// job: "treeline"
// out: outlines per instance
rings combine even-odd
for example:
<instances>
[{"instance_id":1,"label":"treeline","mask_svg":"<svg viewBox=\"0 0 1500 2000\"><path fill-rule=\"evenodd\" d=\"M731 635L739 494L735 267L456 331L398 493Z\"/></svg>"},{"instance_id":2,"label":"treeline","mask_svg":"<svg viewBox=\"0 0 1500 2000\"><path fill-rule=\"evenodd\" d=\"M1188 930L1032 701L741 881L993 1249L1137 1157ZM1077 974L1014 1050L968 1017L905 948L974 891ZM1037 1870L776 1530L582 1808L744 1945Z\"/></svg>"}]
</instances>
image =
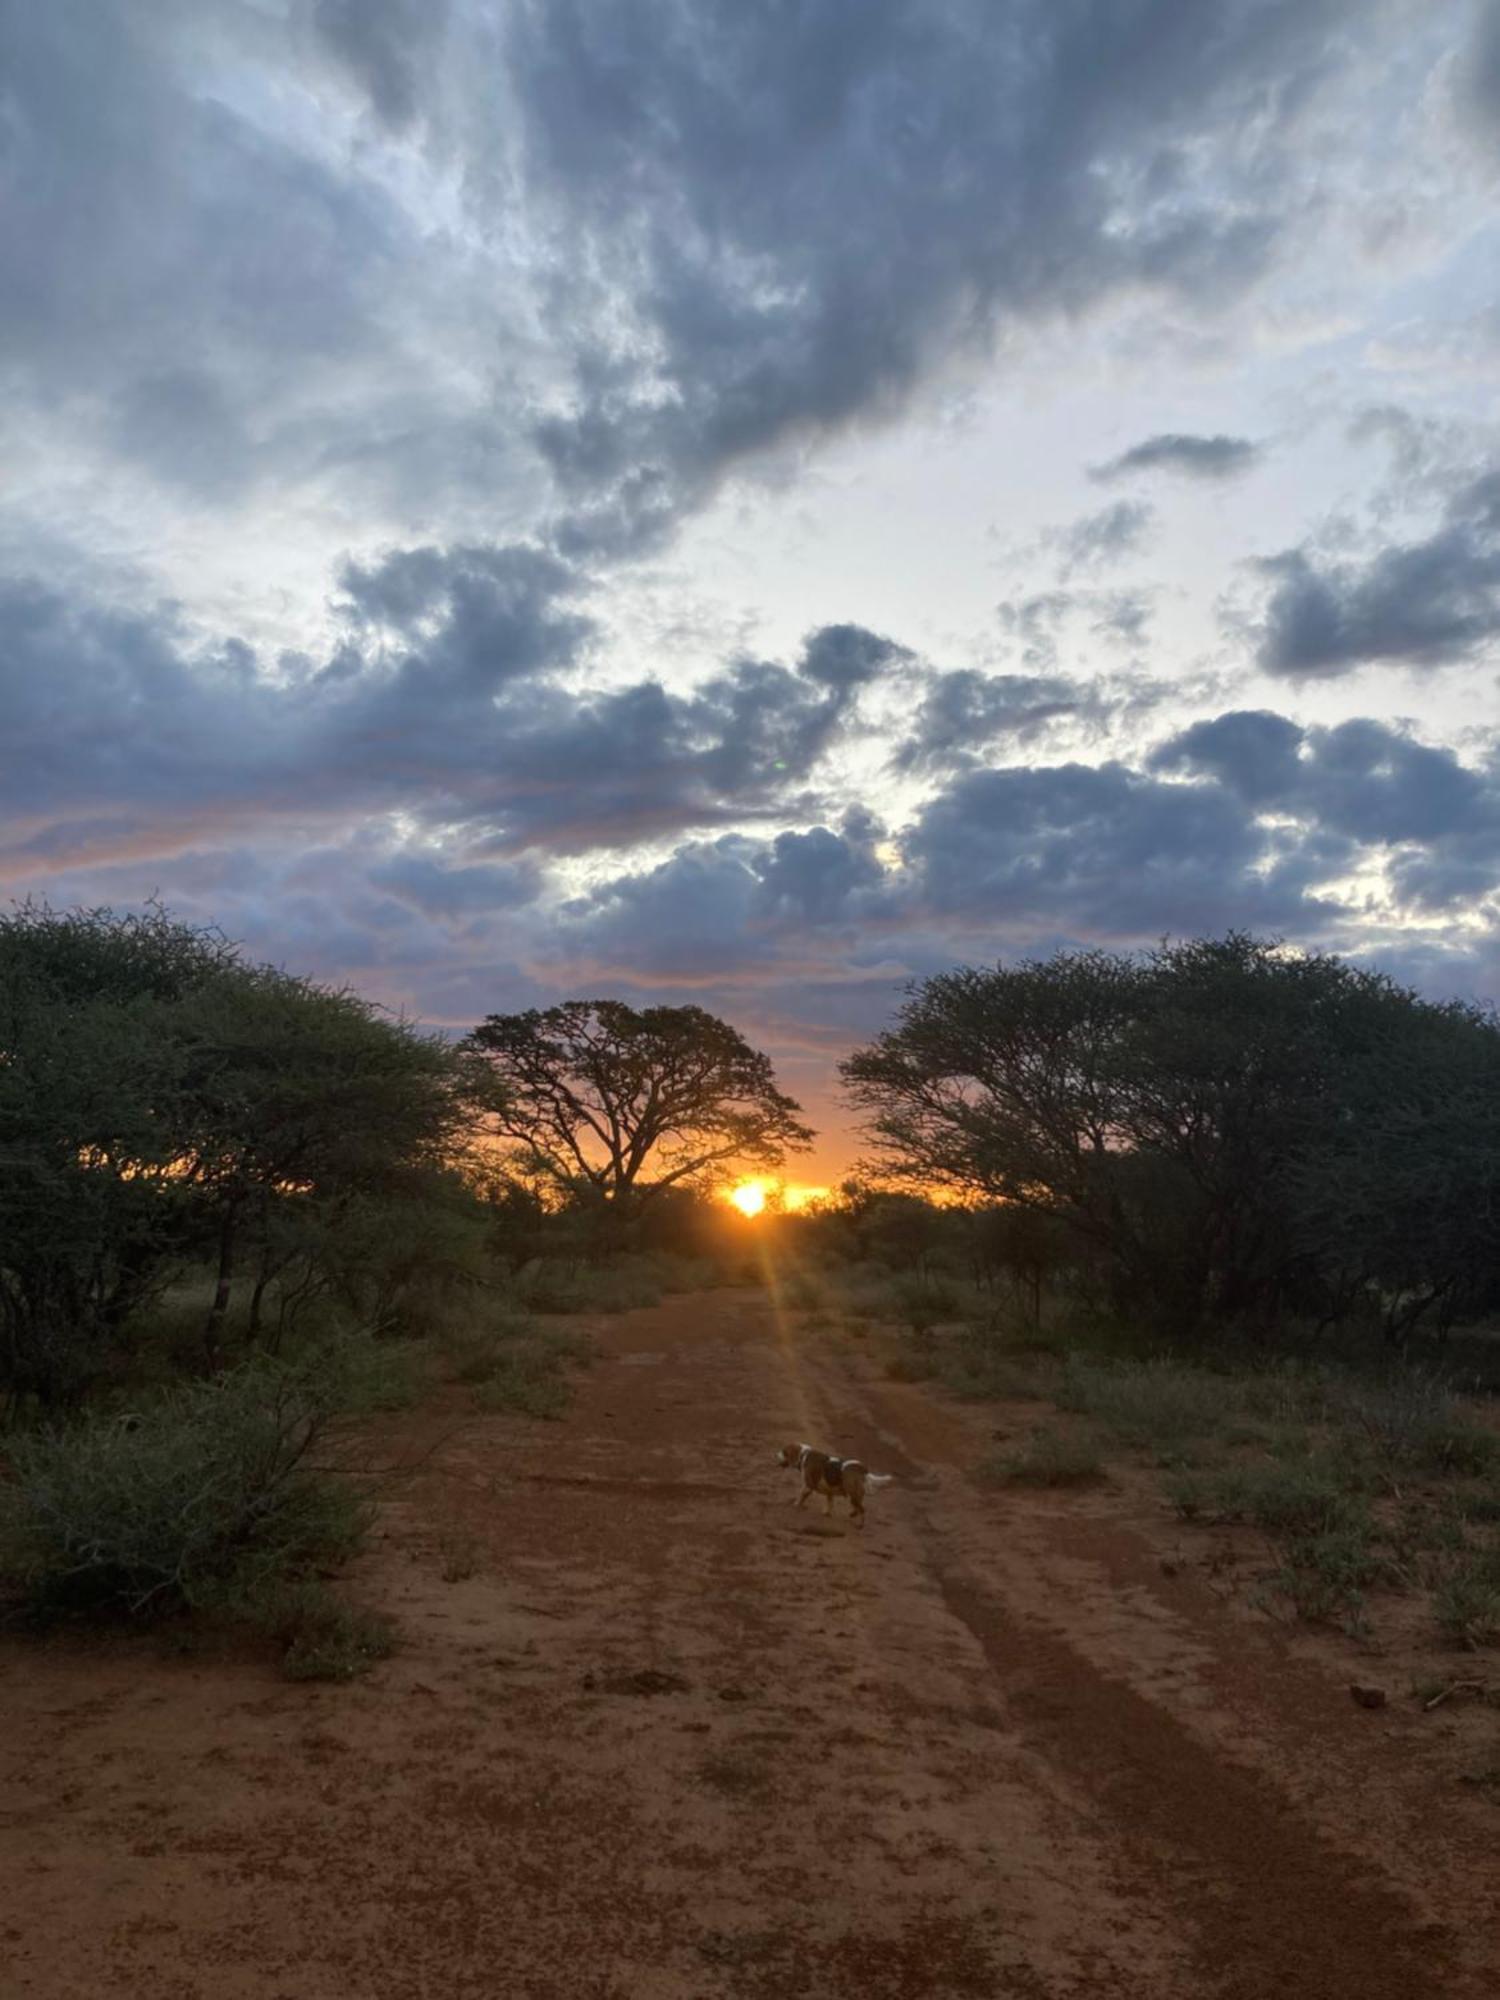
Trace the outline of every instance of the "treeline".
<instances>
[{"instance_id":1,"label":"treeline","mask_svg":"<svg viewBox=\"0 0 1500 2000\"><path fill-rule=\"evenodd\" d=\"M1244 935L1127 955L1094 951L1059 954L1043 962L948 972L916 987L892 1028L841 1066L850 1093L868 1121L872 1162L886 1181L979 1206L980 1216L958 1225L1031 1286L1062 1281L1110 1312L1176 1335L1212 1328L1252 1334L1363 1324L1397 1345L1500 1310L1500 1022L1476 1005L1428 1002L1384 977L1327 955L1297 955Z\"/></svg>"},{"instance_id":2,"label":"treeline","mask_svg":"<svg viewBox=\"0 0 1500 2000\"><path fill-rule=\"evenodd\" d=\"M1396 1344L1500 1310L1500 1023L1482 1008L1425 1001L1381 975L1237 935L1134 955L1092 952L939 975L914 988L891 1029L841 1067L870 1139L865 1169L818 1214L746 1225L716 1196L724 1175L775 1171L812 1136L763 1055L703 1009L586 1001L485 1020L459 1045L418 1031L356 996L248 962L220 936L150 910L136 917L25 906L0 921L0 1394L59 1409L139 1372L140 1349L170 1336L172 1366L198 1376L333 1324L386 1334L417 1330L479 1294L546 1308L639 1302L625 1268L677 1265L687 1281L756 1273L756 1243L776 1238L789 1253L1008 1285L1032 1318L1056 1291L1166 1334L1364 1324Z\"/></svg>"}]
</instances>

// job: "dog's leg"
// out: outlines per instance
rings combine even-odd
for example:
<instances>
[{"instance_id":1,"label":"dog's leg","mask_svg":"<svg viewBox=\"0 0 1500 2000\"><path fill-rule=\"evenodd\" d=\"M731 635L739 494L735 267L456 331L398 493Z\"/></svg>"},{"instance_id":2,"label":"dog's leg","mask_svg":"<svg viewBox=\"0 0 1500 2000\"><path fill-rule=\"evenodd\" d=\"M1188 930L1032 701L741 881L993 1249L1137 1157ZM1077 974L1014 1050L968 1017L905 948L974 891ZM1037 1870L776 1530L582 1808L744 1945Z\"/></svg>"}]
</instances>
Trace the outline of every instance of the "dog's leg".
<instances>
[{"instance_id":1,"label":"dog's leg","mask_svg":"<svg viewBox=\"0 0 1500 2000\"><path fill-rule=\"evenodd\" d=\"M831 1516L834 1494L830 1491L825 1496L825 1518Z\"/></svg>"},{"instance_id":2,"label":"dog's leg","mask_svg":"<svg viewBox=\"0 0 1500 2000\"><path fill-rule=\"evenodd\" d=\"M804 1487L795 1504L799 1510L810 1496L812 1488Z\"/></svg>"}]
</instances>

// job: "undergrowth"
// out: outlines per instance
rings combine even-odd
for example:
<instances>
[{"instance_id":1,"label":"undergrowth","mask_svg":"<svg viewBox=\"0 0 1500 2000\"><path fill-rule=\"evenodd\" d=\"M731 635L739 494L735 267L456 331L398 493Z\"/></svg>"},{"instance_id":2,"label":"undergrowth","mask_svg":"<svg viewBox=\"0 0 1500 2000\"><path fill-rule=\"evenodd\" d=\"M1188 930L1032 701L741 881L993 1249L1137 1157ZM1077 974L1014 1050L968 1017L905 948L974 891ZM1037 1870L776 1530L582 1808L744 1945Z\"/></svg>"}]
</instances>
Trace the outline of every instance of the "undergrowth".
<instances>
[{"instance_id":1,"label":"undergrowth","mask_svg":"<svg viewBox=\"0 0 1500 2000\"><path fill-rule=\"evenodd\" d=\"M1371 1600L1381 1592L1417 1592L1429 1603L1433 1632L1454 1646L1500 1646L1500 1433L1433 1371L1391 1362L1378 1369L1230 1346L1191 1355L1145 1350L1140 1331L1054 1316L1035 1325L997 1313L944 1327L906 1325L887 1343L886 1376L902 1382L935 1382L962 1399L1052 1404L1071 1422L1037 1427L1025 1445L994 1454L977 1471L990 1484L1047 1486L1089 1483L1103 1474L1110 1454L1121 1453L1154 1469L1178 1518L1207 1529L1239 1525L1263 1536L1270 1552L1262 1594L1304 1620L1366 1630ZM890 1329L904 1326L898 1305L889 1299L882 1319Z\"/></svg>"},{"instance_id":2,"label":"undergrowth","mask_svg":"<svg viewBox=\"0 0 1500 2000\"><path fill-rule=\"evenodd\" d=\"M326 1587L324 1573L346 1562L362 1545L369 1525L370 1505L355 1483L326 1462L335 1414L348 1392L348 1357L333 1355L297 1369L257 1359L207 1381L177 1385L130 1408L94 1409L64 1422L19 1433L8 1442L9 1478L0 1490L0 1565L13 1611L37 1621L109 1617L141 1622L189 1612L265 1631L283 1646L288 1672L336 1674L376 1656L371 1618L347 1606Z\"/></svg>"}]
</instances>

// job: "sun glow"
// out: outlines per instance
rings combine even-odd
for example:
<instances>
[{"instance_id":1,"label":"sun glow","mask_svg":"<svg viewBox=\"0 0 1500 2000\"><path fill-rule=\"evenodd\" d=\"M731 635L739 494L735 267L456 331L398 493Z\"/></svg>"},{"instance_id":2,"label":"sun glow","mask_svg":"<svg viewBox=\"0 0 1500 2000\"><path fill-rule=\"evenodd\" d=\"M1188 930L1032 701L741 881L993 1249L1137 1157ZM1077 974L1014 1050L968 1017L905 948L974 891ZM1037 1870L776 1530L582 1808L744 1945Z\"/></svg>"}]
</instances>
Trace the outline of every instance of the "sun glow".
<instances>
[{"instance_id":1,"label":"sun glow","mask_svg":"<svg viewBox=\"0 0 1500 2000\"><path fill-rule=\"evenodd\" d=\"M766 1206L767 1182L751 1180L739 1185L731 1191L729 1198L733 1205L746 1217L758 1216Z\"/></svg>"},{"instance_id":2,"label":"sun glow","mask_svg":"<svg viewBox=\"0 0 1500 2000\"><path fill-rule=\"evenodd\" d=\"M782 1182L772 1178L756 1178L741 1182L727 1192L727 1200L746 1218L756 1218L769 1210L778 1213L795 1213L826 1198L829 1192L826 1187Z\"/></svg>"}]
</instances>

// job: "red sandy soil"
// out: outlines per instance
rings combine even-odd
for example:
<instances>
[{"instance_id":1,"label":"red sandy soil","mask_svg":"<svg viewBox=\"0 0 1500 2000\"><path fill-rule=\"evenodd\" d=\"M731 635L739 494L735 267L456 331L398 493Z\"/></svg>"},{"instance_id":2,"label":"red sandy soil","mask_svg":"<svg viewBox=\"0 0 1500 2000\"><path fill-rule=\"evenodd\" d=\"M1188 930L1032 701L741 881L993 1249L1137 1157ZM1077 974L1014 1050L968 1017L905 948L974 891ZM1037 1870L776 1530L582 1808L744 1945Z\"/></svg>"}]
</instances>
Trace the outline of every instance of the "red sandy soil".
<instances>
[{"instance_id":1,"label":"red sandy soil","mask_svg":"<svg viewBox=\"0 0 1500 2000\"><path fill-rule=\"evenodd\" d=\"M353 1686L289 1685L261 1658L173 1655L157 1641L6 1643L0 1653L0 1992L9 2000L440 2000L719 2000L807 1994L830 2000L1014 1994L1024 2000L1443 2000L1500 1991L1500 1808L1458 1780L1447 1711L1425 1717L1396 1685L1386 1708L1358 1708L1337 1659L1230 1609L1197 1565L1162 1564L1160 1507L1124 1487L1051 1495L984 1492L968 1476L1004 1413L947 1406L924 1389L887 1383L855 1343L794 1332L756 1291L695 1295L597 1324L600 1356L560 1425L473 1414L462 1390L375 1427L371 1450L422 1458L385 1506L382 1536L351 1579L352 1594L400 1618L400 1651ZM792 1506L796 1487L771 1461L779 1442L805 1439L898 1476L871 1498L867 1532Z\"/></svg>"}]
</instances>

